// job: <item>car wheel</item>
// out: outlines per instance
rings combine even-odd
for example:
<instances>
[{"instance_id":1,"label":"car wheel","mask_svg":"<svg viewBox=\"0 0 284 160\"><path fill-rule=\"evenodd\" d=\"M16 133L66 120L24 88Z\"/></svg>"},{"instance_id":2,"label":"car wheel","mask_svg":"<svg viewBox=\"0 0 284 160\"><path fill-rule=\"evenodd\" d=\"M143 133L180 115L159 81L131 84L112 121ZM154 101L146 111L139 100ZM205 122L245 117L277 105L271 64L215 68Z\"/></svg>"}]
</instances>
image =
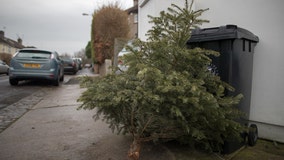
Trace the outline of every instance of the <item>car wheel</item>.
<instances>
[{"instance_id":1,"label":"car wheel","mask_svg":"<svg viewBox=\"0 0 284 160\"><path fill-rule=\"evenodd\" d=\"M9 79L10 86L11 85L13 86L18 85L18 80L16 79Z\"/></svg>"},{"instance_id":2,"label":"car wheel","mask_svg":"<svg viewBox=\"0 0 284 160\"><path fill-rule=\"evenodd\" d=\"M258 130L257 125L253 124L251 124L249 128L248 139L248 143L250 146L254 146L256 144L258 137Z\"/></svg>"},{"instance_id":3,"label":"car wheel","mask_svg":"<svg viewBox=\"0 0 284 160\"><path fill-rule=\"evenodd\" d=\"M64 74L63 74L60 79L61 82L64 81Z\"/></svg>"},{"instance_id":4,"label":"car wheel","mask_svg":"<svg viewBox=\"0 0 284 160\"><path fill-rule=\"evenodd\" d=\"M60 82L60 78L58 76L54 81L54 83L53 81L54 86L59 86Z\"/></svg>"}]
</instances>

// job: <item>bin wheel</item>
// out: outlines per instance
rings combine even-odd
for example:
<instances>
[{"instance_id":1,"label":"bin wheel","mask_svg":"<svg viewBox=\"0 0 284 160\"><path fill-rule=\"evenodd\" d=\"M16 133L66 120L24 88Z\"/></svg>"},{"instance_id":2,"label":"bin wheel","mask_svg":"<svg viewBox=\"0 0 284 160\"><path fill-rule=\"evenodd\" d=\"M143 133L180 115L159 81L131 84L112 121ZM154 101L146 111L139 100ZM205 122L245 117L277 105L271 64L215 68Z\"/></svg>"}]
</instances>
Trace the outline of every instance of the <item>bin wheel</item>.
<instances>
[{"instance_id":1,"label":"bin wheel","mask_svg":"<svg viewBox=\"0 0 284 160\"><path fill-rule=\"evenodd\" d=\"M257 125L253 124L251 124L249 128L248 139L248 145L250 146L254 146L256 144L258 137L258 130Z\"/></svg>"}]
</instances>

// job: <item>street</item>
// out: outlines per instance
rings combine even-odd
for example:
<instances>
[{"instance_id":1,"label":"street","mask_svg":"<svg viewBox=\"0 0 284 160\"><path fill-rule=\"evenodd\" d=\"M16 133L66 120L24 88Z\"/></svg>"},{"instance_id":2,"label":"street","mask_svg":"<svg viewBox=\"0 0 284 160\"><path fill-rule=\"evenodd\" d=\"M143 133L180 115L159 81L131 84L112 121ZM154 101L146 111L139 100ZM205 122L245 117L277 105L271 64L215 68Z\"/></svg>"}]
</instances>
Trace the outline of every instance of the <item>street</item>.
<instances>
[{"instance_id":1,"label":"street","mask_svg":"<svg viewBox=\"0 0 284 160\"><path fill-rule=\"evenodd\" d=\"M46 95L49 90L53 90L58 87L54 86L46 81L26 81L20 82L20 84L16 86L11 86L9 83L9 76L5 75L0 75L0 133L16 120L19 118L29 110L36 104ZM89 69L86 68L79 71L74 75L65 74L65 79L59 88L65 85L71 79L77 76L88 74L91 74Z\"/></svg>"},{"instance_id":2,"label":"street","mask_svg":"<svg viewBox=\"0 0 284 160\"><path fill-rule=\"evenodd\" d=\"M2 113L12 112L11 118L11 122L5 128L0 131L0 160L31 160L35 159L50 160L92 160L96 159L103 160L123 160L127 159L127 152L131 143L131 137L120 135L113 133L106 123L101 120L94 121L93 116L96 110L76 110L80 104L77 100L85 88L80 88L79 84L74 81L73 75L67 75L63 84L59 87L38 85L40 90L1 110ZM145 159L150 160L158 159L171 160L173 159L171 154L166 148L159 145L144 144L145 149L141 160ZM86 75L90 74L88 68L78 72L76 76ZM9 117L6 113L2 118ZM3 123L0 114L0 124ZM18 118L12 117L17 114ZM91 73L91 76L97 76Z\"/></svg>"},{"instance_id":3,"label":"street","mask_svg":"<svg viewBox=\"0 0 284 160\"><path fill-rule=\"evenodd\" d=\"M19 82L21 83L17 86L11 86L9 83L9 76L8 76L5 74L1 74L0 77L0 110L12 104L17 102L22 99L40 90L47 88L53 88L55 87L51 84L47 82L37 81L27 81ZM85 74L89 72L88 69L84 69L79 71L78 71L76 75L73 75L65 74L65 82L64 80L63 84L65 83L71 78L77 75L81 75Z\"/></svg>"},{"instance_id":4,"label":"street","mask_svg":"<svg viewBox=\"0 0 284 160\"><path fill-rule=\"evenodd\" d=\"M0 133L0 159L10 160L51 159L49 160L66 159L86 159L90 156L88 152L88 148L93 146L103 137L111 134L111 131L106 124L101 121L93 122L93 111L76 110L79 105L77 99L85 89L79 87L78 83L75 83L71 79L76 76L88 73L88 69L84 69L75 75L66 75L64 83L58 87L50 85L50 86L36 84L31 86L32 87L38 88L38 90L30 95L4 108L1 113L8 113L9 111L13 111L12 117L21 112L18 118L11 119L12 122L4 129ZM24 86L16 86L20 88ZM7 117L7 115L3 115L3 117ZM28 85L23 85L27 88Z\"/></svg>"},{"instance_id":5,"label":"street","mask_svg":"<svg viewBox=\"0 0 284 160\"><path fill-rule=\"evenodd\" d=\"M33 159L54 160L62 159L63 160L81 160L104 159L113 159L122 160L126 159L127 153L131 139L125 136L113 134L107 124L100 120L94 121L93 116L95 111L83 110L76 110L80 103L76 101L85 89L79 86L78 81L74 80L75 77L84 75L96 76L87 69L83 69L75 75L66 75L64 82L58 87L50 85L40 84L23 84L15 88L36 88L36 91L12 104L0 110L0 160L29 160ZM4 87L9 88L8 82L4 80ZM146 157L147 160L152 159Z\"/></svg>"},{"instance_id":6,"label":"street","mask_svg":"<svg viewBox=\"0 0 284 160\"><path fill-rule=\"evenodd\" d=\"M21 99L26 97L30 95L40 89L43 86L37 85L33 85L29 83L21 83L20 86L10 86L9 81L9 76L3 74L1 75L0 76L0 110L20 100Z\"/></svg>"}]
</instances>

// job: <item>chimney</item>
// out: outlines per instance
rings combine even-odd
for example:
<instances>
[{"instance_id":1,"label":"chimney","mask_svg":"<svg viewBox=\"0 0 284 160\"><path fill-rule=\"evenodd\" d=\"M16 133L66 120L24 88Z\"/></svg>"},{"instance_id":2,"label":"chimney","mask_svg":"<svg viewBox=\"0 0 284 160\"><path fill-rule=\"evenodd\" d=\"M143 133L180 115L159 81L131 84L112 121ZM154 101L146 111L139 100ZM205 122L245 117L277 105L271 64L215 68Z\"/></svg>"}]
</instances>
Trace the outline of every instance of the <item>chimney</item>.
<instances>
[{"instance_id":1,"label":"chimney","mask_svg":"<svg viewBox=\"0 0 284 160\"><path fill-rule=\"evenodd\" d=\"M138 5L138 0L133 0L134 4L134 6Z\"/></svg>"},{"instance_id":2,"label":"chimney","mask_svg":"<svg viewBox=\"0 0 284 160\"><path fill-rule=\"evenodd\" d=\"M0 33L0 38L3 39L4 39L4 31L1 30Z\"/></svg>"},{"instance_id":3,"label":"chimney","mask_svg":"<svg viewBox=\"0 0 284 160\"><path fill-rule=\"evenodd\" d=\"M17 40L20 45L22 45L22 40L23 39L19 38Z\"/></svg>"}]
</instances>

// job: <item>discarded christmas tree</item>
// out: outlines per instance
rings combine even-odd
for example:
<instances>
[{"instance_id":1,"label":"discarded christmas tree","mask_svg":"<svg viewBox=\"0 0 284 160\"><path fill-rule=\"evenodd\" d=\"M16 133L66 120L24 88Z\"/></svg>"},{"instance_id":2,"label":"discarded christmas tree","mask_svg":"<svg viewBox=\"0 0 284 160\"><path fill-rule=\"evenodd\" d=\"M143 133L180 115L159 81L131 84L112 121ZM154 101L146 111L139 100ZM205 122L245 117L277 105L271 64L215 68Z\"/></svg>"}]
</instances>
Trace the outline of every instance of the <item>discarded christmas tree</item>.
<instances>
[{"instance_id":1,"label":"discarded christmas tree","mask_svg":"<svg viewBox=\"0 0 284 160\"><path fill-rule=\"evenodd\" d=\"M125 134L132 135L133 139L128 155L132 159L139 159L141 143L146 141L177 140L183 143L196 147L211 151L221 150L222 145L225 139L229 137L238 137L242 126L234 120L240 116L240 112L233 106L239 103L241 95L233 96L226 95L224 91L233 91L233 88L224 82L222 82L218 76L211 72L208 68L211 62L210 56L218 56L217 52L205 50L198 48L192 49L188 49L186 44L190 37L192 30L207 21L198 18L207 10L202 10L192 11L192 4L188 5L186 0L184 9L173 4L168 10L168 12L162 11L159 17L150 17L153 24L152 29L148 31L148 40L145 42L138 40L133 43L133 47L129 47L130 53L124 56L124 63L128 66L128 70L118 75L114 74L94 79L88 78L81 83L87 87L87 89L78 100L84 102L80 108L89 109L97 109L96 117L102 116L113 130Z\"/></svg>"}]
</instances>

